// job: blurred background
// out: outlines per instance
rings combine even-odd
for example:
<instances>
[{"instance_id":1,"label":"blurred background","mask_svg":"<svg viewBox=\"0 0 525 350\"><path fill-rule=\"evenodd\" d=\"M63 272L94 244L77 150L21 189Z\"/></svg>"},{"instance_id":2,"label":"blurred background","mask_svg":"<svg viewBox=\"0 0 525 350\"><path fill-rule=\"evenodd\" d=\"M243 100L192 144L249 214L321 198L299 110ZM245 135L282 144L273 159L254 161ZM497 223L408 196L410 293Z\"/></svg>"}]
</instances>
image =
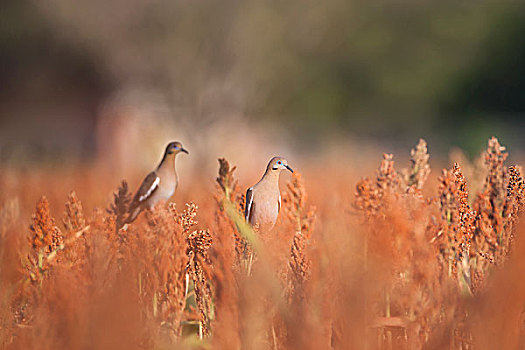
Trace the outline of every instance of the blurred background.
<instances>
[{"instance_id":1,"label":"blurred background","mask_svg":"<svg viewBox=\"0 0 525 350\"><path fill-rule=\"evenodd\" d=\"M240 164L256 158L262 165L253 170L259 174L270 155L279 154L289 157L351 158L351 164L358 165L371 151L379 162L381 152L403 148L405 155L421 136L428 140L433 156L445 155L454 147L462 147L470 157L483 149L489 136L496 135L515 152L524 147L525 79L525 4L516 1L484 0L474 2L393 0L337 0L200 0L188 1L126 0L73 2L65 0L3 0L0 18L0 164L15 165L22 163L57 164L74 161L103 163L123 177L130 166L148 170L158 160L167 141L180 139L191 152L193 169L216 170L216 157L225 156Z\"/></svg>"}]
</instances>

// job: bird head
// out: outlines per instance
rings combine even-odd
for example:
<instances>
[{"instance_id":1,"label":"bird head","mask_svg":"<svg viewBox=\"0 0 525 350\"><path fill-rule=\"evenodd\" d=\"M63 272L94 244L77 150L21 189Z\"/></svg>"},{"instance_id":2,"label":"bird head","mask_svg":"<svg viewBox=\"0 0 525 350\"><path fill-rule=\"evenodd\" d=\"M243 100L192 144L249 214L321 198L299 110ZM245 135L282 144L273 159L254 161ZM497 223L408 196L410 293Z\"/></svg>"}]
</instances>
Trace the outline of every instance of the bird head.
<instances>
[{"instance_id":1,"label":"bird head","mask_svg":"<svg viewBox=\"0 0 525 350\"><path fill-rule=\"evenodd\" d=\"M183 147L181 143L177 141L175 142L171 142L167 145L165 153L167 154L165 155L175 155L181 152L183 152L187 154L189 154L189 152L185 149Z\"/></svg>"},{"instance_id":2,"label":"bird head","mask_svg":"<svg viewBox=\"0 0 525 350\"><path fill-rule=\"evenodd\" d=\"M288 170L293 173L293 169L289 166L287 160L281 157L275 157L270 160L270 161L268 165L267 170L272 172L279 173L283 170Z\"/></svg>"}]
</instances>

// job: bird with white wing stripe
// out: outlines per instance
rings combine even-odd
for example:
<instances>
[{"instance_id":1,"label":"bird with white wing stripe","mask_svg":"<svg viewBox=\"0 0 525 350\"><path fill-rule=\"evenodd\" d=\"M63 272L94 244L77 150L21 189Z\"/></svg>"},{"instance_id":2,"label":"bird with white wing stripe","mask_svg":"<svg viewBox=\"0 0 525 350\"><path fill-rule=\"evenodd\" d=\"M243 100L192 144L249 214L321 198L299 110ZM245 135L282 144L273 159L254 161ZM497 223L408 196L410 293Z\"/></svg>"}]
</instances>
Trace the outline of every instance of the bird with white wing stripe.
<instances>
[{"instance_id":1,"label":"bird with white wing stripe","mask_svg":"<svg viewBox=\"0 0 525 350\"><path fill-rule=\"evenodd\" d=\"M143 181L130 204L128 211L128 215L124 223L129 223L135 220L142 210L152 208L160 201L167 201L174 193L178 184L178 178L175 167L175 158L180 152L189 153L180 142L170 142L165 149L164 155L160 163L155 170L149 173Z\"/></svg>"},{"instance_id":2,"label":"bird with white wing stripe","mask_svg":"<svg viewBox=\"0 0 525 350\"><path fill-rule=\"evenodd\" d=\"M252 226L258 225L261 230L269 230L275 225L281 206L281 199L279 187L279 176L282 170L286 169L293 173L292 169L288 164L287 160L281 157L275 157L270 160L267 166L266 170L260 181L255 185L249 188L246 193L245 218Z\"/></svg>"}]
</instances>

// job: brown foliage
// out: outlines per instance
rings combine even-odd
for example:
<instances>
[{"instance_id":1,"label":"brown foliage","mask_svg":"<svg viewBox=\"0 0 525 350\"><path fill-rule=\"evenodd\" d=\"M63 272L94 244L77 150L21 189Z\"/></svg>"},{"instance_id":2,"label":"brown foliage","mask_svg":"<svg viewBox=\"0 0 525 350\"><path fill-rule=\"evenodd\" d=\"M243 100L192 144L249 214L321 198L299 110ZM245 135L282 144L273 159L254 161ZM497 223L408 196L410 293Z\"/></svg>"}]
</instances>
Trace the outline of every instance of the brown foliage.
<instances>
[{"instance_id":1,"label":"brown foliage","mask_svg":"<svg viewBox=\"0 0 525 350\"><path fill-rule=\"evenodd\" d=\"M43 196L38 202L28 231L29 215L24 215L17 198L0 204L0 343L3 348L20 349L108 349L212 348L225 349L395 349L443 348L454 349L522 348L525 343L523 296L525 292L522 275L525 257L520 214L525 203L523 174L518 166L505 167L506 151L495 138L490 139L485 157L484 183L479 193L473 193L467 172L458 164L441 172L435 189L431 187L428 149L422 139L412 151L408 169L396 170L392 155L385 154L375 176L359 181L351 207L314 208L310 203L327 203L309 195L301 174L295 173L282 194L282 209L276 226L271 232L257 233L243 218L243 197L232 166L220 158L215 203L210 195L198 195L180 211L174 204L161 204L132 223L120 227L130 199L126 182L121 184L108 211L96 209L89 215L75 192L69 192L61 220L54 219L50 201ZM323 188L322 194L338 204L346 194L325 190L325 184L312 184ZM305 171L307 182L316 175ZM350 188L346 182L337 188ZM63 230L56 225L63 221Z\"/></svg>"}]
</instances>

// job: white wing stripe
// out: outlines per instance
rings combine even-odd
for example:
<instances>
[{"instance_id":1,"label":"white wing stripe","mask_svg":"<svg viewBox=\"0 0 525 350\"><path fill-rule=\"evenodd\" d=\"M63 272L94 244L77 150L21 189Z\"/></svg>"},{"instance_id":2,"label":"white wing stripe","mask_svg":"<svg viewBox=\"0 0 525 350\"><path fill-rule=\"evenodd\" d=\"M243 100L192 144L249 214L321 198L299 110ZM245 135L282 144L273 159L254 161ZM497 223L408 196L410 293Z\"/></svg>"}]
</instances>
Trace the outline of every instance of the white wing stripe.
<instances>
[{"instance_id":1,"label":"white wing stripe","mask_svg":"<svg viewBox=\"0 0 525 350\"><path fill-rule=\"evenodd\" d=\"M160 178L157 176L155 180L152 185L145 194L139 197L139 202L141 202L149 197L151 194L156 188L160 182Z\"/></svg>"},{"instance_id":2,"label":"white wing stripe","mask_svg":"<svg viewBox=\"0 0 525 350\"><path fill-rule=\"evenodd\" d=\"M253 187L251 188L247 191L251 193L249 200L249 202L247 206L246 217L245 219L248 221L250 216L250 213L253 201L253 196L254 198L253 191Z\"/></svg>"}]
</instances>

